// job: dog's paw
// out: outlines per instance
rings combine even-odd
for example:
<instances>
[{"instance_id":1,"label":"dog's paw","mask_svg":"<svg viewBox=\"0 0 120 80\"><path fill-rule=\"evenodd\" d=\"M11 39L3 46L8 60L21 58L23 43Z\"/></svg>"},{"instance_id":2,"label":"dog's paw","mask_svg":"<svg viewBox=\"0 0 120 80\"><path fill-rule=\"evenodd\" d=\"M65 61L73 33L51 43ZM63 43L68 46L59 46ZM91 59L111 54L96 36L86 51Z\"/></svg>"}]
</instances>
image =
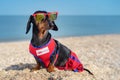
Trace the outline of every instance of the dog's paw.
<instances>
[{"instance_id":1,"label":"dog's paw","mask_svg":"<svg viewBox=\"0 0 120 80\"><path fill-rule=\"evenodd\" d=\"M40 67L38 66L33 67L30 71L30 72L34 72L35 71L40 70Z\"/></svg>"},{"instance_id":2,"label":"dog's paw","mask_svg":"<svg viewBox=\"0 0 120 80\"><path fill-rule=\"evenodd\" d=\"M47 69L48 72L55 72L54 67L53 65L49 65L49 67Z\"/></svg>"},{"instance_id":3,"label":"dog's paw","mask_svg":"<svg viewBox=\"0 0 120 80\"><path fill-rule=\"evenodd\" d=\"M33 68L29 71L32 72L39 70L40 69Z\"/></svg>"}]
</instances>

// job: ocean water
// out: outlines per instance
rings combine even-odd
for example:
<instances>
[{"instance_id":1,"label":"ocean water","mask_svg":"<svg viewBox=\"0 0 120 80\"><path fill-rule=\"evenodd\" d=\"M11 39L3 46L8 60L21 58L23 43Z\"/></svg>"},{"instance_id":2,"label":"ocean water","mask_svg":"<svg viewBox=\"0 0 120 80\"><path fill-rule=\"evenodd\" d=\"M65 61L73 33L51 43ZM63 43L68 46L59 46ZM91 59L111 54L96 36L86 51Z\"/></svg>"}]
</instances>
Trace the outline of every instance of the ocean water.
<instances>
[{"instance_id":1,"label":"ocean water","mask_svg":"<svg viewBox=\"0 0 120 80\"><path fill-rule=\"evenodd\" d=\"M55 22L59 29L59 31L52 31L52 30L50 31L54 37L58 37L75 36L82 36L95 35L112 34L120 34L120 16L58 16L57 20ZM8 16L0 16L0 41L6 41L21 40L30 39L32 34L31 33L32 29L26 36L25 32L26 30L26 26L29 16L10 16L6 15Z\"/></svg>"}]
</instances>

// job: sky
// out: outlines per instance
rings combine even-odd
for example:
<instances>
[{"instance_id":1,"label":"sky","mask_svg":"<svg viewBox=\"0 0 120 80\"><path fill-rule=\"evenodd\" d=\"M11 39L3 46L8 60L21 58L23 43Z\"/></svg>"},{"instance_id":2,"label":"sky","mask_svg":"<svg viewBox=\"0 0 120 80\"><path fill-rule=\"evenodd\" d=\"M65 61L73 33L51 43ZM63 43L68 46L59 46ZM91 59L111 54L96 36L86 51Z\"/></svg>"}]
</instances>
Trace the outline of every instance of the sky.
<instances>
[{"instance_id":1,"label":"sky","mask_svg":"<svg viewBox=\"0 0 120 80\"><path fill-rule=\"evenodd\" d=\"M50 12L57 11L58 11L60 15L120 15L120 0L0 0L0 15L29 15L33 13L37 10L45 10Z\"/></svg>"}]
</instances>

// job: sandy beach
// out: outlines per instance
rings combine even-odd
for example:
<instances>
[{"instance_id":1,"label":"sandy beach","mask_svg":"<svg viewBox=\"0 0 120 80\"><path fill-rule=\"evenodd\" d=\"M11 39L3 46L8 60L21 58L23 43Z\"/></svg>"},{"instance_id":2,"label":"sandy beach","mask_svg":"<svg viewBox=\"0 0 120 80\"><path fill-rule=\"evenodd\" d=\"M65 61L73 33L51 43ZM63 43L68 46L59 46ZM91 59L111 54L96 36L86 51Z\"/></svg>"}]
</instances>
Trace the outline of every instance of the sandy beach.
<instances>
[{"instance_id":1,"label":"sandy beach","mask_svg":"<svg viewBox=\"0 0 120 80\"><path fill-rule=\"evenodd\" d=\"M0 45L0 80L120 80L120 35L116 34L117 35L104 35L90 36L74 37L56 38L59 41L63 44L65 45L77 54L81 62L83 63L84 67L88 69L92 72L93 72L95 77L94 77L90 75L86 72L79 73L70 71L61 71L56 69L56 71L51 73L48 73L45 68L34 72L30 72L30 68L36 64L36 63L33 57L29 52L28 49L30 40L23 41L9 42L1 42Z\"/></svg>"}]
</instances>

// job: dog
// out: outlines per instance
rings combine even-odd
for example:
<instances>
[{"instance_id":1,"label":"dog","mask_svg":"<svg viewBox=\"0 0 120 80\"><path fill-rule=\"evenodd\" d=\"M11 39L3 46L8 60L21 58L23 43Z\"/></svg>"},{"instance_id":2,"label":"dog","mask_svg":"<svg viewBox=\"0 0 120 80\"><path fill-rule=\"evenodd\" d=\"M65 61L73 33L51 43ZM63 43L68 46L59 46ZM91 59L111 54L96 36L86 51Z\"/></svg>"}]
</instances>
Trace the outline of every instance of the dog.
<instances>
[{"instance_id":1,"label":"dog","mask_svg":"<svg viewBox=\"0 0 120 80\"><path fill-rule=\"evenodd\" d=\"M60 70L70 70L76 72L81 72L85 70L85 71L89 72L89 74L93 75L93 73L92 73L87 69L83 68L83 66L82 64L75 53L65 46L58 41L53 38L52 37L52 36L49 31L50 30L58 31L58 28L56 24L55 25L55 21L57 17L58 13L56 12L37 11L35 12L31 15L30 15L29 19L27 23L26 31L26 35L28 33L31 27L31 23L32 25L32 37L31 42L29 46L29 50L30 52L34 57L37 63L37 64L33 69L32 67L31 71L39 70L42 67L47 69L48 72L53 72L56 70L54 69L55 67L58 68Z\"/></svg>"}]
</instances>

